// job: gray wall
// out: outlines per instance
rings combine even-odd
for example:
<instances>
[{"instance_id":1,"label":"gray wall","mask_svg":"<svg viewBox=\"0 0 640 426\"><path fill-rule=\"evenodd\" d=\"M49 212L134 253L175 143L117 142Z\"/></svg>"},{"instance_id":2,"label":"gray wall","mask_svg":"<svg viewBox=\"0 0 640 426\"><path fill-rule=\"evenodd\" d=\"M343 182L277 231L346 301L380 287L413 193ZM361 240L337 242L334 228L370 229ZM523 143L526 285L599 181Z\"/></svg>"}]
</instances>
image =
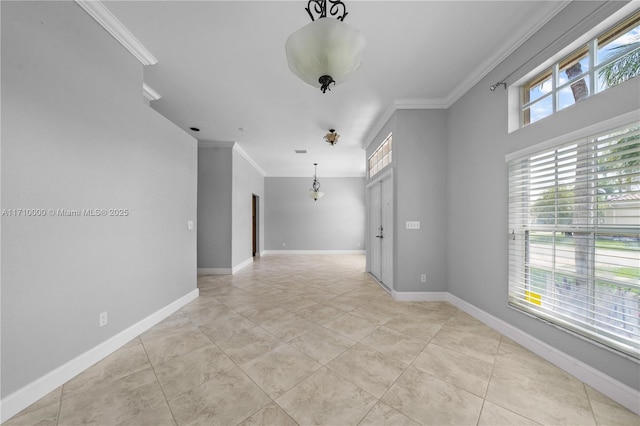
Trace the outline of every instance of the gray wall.
<instances>
[{"instance_id":1,"label":"gray wall","mask_svg":"<svg viewBox=\"0 0 640 426\"><path fill-rule=\"evenodd\" d=\"M520 74L527 72L536 62L526 63L530 58L600 5L596 2L573 2L537 34L509 57L448 110L447 195L447 276L449 292L575 358L636 389L640 389L640 377L637 373L637 364L623 357L524 315L507 307L508 267L508 173L504 158L505 154L585 127L591 124L640 108L640 80L636 78L510 134L507 130L507 92L499 87L494 93L488 90L489 86L525 64ZM592 26L593 22L587 21L553 47L558 50ZM554 51L545 51L539 60L551 57ZM609 4L609 10L622 6L622 1Z\"/></svg>"},{"instance_id":2,"label":"gray wall","mask_svg":"<svg viewBox=\"0 0 640 426\"><path fill-rule=\"evenodd\" d=\"M395 241L396 261L394 287L396 291L446 291L446 241L445 237L446 207L446 165L443 160L446 156L446 110L401 110L396 113L396 130L394 134L393 147L396 164L395 176L396 228ZM406 221L420 221L421 225L420 230L406 230ZM427 283L420 283L420 274L427 274Z\"/></svg>"},{"instance_id":3,"label":"gray wall","mask_svg":"<svg viewBox=\"0 0 640 426\"><path fill-rule=\"evenodd\" d=\"M252 195L260 196L260 203L264 198L264 178L235 148L232 142L228 147L199 147L198 155L198 268L229 270L247 261L252 259ZM258 231L259 252L263 249L264 231L264 213L259 205Z\"/></svg>"},{"instance_id":4,"label":"gray wall","mask_svg":"<svg viewBox=\"0 0 640 426\"><path fill-rule=\"evenodd\" d=\"M325 193L324 197L316 201L310 198L308 193L313 181L313 174L309 177L265 177L265 200L264 204L265 216L265 250L364 250L365 203L364 178L351 177L336 178L322 177L320 164L318 178L321 184L321 192Z\"/></svg>"},{"instance_id":5,"label":"gray wall","mask_svg":"<svg viewBox=\"0 0 640 426\"><path fill-rule=\"evenodd\" d=\"M264 222L264 209L260 205L264 199L264 178L241 154L234 150L233 155L233 202L232 225L233 229L232 248L232 263L234 267L252 258L252 196L256 194L259 198L258 213L258 252L262 252L264 245L264 234L263 227L259 225Z\"/></svg>"},{"instance_id":6,"label":"gray wall","mask_svg":"<svg viewBox=\"0 0 640 426\"><path fill-rule=\"evenodd\" d=\"M198 151L198 181L197 185L198 201L197 264L199 268L232 268L232 210L233 188L233 147L200 147Z\"/></svg>"},{"instance_id":7,"label":"gray wall","mask_svg":"<svg viewBox=\"0 0 640 426\"><path fill-rule=\"evenodd\" d=\"M2 209L129 209L126 217L2 217L2 343L1 390L4 397L80 355L160 309L196 289L196 232L187 230L187 220L196 220L197 142L144 104L142 96L142 65L74 2L1 2L1 6L2 90ZM98 327L99 312L108 311L109 324Z\"/></svg>"},{"instance_id":8,"label":"gray wall","mask_svg":"<svg viewBox=\"0 0 640 426\"><path fill-rule=\"evenodd\" d=\"M446 110L399 110L390 119L367 149L366 155L367 159L391 132L393 133L394 213L395 224L394 235L394 278L393 289L400 292L423 291L446 291L446 186L446 164L443 160L446 156ZM406 230L406 221L420 221L420 230ZM427 283L422 283L420 279L421 274L427 274ZM377 180L384 172L367 181Z\"/></svg>"}]
</instances>

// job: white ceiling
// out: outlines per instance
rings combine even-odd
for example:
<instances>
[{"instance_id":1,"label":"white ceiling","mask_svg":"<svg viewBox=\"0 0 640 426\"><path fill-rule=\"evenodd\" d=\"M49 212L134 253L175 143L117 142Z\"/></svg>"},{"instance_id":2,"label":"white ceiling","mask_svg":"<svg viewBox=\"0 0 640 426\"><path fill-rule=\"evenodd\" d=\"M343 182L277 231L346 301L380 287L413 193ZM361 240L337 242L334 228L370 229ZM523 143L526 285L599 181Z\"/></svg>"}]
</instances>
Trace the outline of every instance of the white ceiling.
<instances>
[{"instance_id":1,"label":"white ceiling","mask_svg":"<svg viewBox=\"0 0 640 426\"><path fill-rule=\"evenodd\" d=\"M311 21L305 10L308 1L148 1L103 1L105 5L158 60L157 64L145 67L144 81L163 97L152 102L152 107L201 141L236 142L268 176L313 176L313 163L318 162L318 176L365 176L365 154L362 146L368 144L380 121L395 104L414 104L420 107L448 107L502 59L563 7L567 2L549 1L345 1L348 13L345 22L361 30L366 37L367 47L362 65L352 77L324 94L298 79L288 68L284 47L287 36ZM331 146L322 140L329 128L335 128L341 136L338 145ZM307 155L295 154L294 149L307 149ZM200 133L190 132L189 127L200 127Z\"/></svg>"}]
</instances>

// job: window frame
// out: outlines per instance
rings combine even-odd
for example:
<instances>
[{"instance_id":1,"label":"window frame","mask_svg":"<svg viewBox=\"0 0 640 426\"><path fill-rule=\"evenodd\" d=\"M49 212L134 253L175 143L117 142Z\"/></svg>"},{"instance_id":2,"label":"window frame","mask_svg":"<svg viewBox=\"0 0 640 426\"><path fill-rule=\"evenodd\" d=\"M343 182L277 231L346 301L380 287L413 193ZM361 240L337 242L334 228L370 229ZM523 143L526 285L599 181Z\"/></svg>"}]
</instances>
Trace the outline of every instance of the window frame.
<instances>
[{"instance_id":1,"label":"window frame","mask_svg":"<svg viewBox=\"0 0 640 426\"><path fill-rule=\"evenodd\" d=\"M557 283L555 274L564 276L571 275L579 276L578 272L573 273L556 266L556 234L565 232L588 233L588 267L587 279L588 289L587 308L578 308L591 315L600 316L597 312L602 303L598 300L598 286L613 286L617 288L625 288L629 285L622 279L607 278L602 276L603 264L616 266L613 260L602 261L597 259L596 244L600 235L623 235L640 236L640 214L633 207L632 225L603 224L597 214L602 202L597 193L597 180L604 179L600 176L603 172L589 166L585 182L596 182L596 186L589 186L589 193L583 194L587 199L584 204L596 208L596 216L590 216L590 221L576 225L574 213L570 213L573 222L561 223L558 205L556 197L554 222L548 224L541 222L532 223L531 211L534 204L530 192L540 191L540 187L533 190L532 165L542 153L547 154L545 166L548 175L553 175L550 186L557 190L566 184L559 171L561 158L558 154L559 150L576 150L575 159L586 158L587 164L596 164L598 157L592 155L601 153L603 144L597 137L604 135L610 135L623 128L627 129L640 127L637 110L622 117L585 129L580 136L570 135L537 145L507 156L506 160L509 164L509 269L508 302L511 307L592 342L626 355L636 361L640 360L640 344L630 345L614 333L601 326L601 318L590 325L587 320L582 323L569 315L555 312L549 301L547 307L541 306L541 297L550 297L543 292L532 291L536 282L532 275L532 265L540 270L540 264L531 261L531 237L534 232L553 233L551 253L552 259L552 283ZM584 166L578 162L574 179L575 191L579 189L577 169ZM521 178L526 188L515 190L517 176ZM637 178L636 164L632 164L631 176ZM632 287L636 293L640 290L640 283ZM640 308L636 308L635 316L640 316ZM639 331L635 329L636 338L640 341ZM638 148L633 148L632 152L638 155ZM639 193L639 189L631 189L632 193ZM522 176L513 174L524 170ZM616 136L618 143L624 136ZM633 140L630 144L634 146L638 143ZM611 206L603 211L613 210ZM632 183L633 188L637 188L637 184ZM624 263L616 259L620 266ZM640 322L633 327L640 327Z\"/></svg>"},{"instance_id":2,"label":"window frame","mask_svg":"<svg viewBox=\"0 0 640 426\"><path fill-rule=\"evenodd\" d=\"M393 158L392 154L393 142L392 132L389 134L367 159L367 171L370 179L388 166L392 164ZM384 152L386 147L388 152Z\"/></svg>"},{"instance_id":3,"label":"window frame","mask_svg":"<svg viewBox=\"0 0 640 426\"><path fill-rule=\"evenodd\" d=\"M520 86L519 117L519 123L521 128L550 116L561 110L579 102L560 107L560 92L581 80L587 80L588 93L587 98L602 92L613 86L600 88L599 79L599 74L602 69L626 55L640 49L640 42L607 57L602 61L598 62L598 48L603 45L634 28L640 24L640 10L635 10L629 15L591 39L586 43L582 43L579 47L536 74L533 78L528 79ZM579 75L560 84L561 74L566 67L561 65L571 65L588 56L588 69ZM531 107L551 99L551 113L531 122ZM533 100L530 99L530 90L546 81L550 77L551 89L547 92Z\"/></svg>"}]
</instances>

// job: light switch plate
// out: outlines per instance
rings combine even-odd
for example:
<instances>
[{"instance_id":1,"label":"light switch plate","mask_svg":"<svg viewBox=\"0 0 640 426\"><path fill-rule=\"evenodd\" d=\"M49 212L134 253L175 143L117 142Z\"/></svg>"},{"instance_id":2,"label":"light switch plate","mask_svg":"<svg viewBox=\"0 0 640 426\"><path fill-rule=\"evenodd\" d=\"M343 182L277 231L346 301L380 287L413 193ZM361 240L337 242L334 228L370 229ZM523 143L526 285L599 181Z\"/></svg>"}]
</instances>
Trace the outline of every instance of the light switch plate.
<instances>
[{"instance_id":1,"label":"light switch plate","mask_svg":"<svg viewBox=\"0 0 640 426\"><path fill-rule=\"evenodd\" d=\"M407 221L406 224L406 229L420 229L420 221Z\"/></svg>"}]
</instances>

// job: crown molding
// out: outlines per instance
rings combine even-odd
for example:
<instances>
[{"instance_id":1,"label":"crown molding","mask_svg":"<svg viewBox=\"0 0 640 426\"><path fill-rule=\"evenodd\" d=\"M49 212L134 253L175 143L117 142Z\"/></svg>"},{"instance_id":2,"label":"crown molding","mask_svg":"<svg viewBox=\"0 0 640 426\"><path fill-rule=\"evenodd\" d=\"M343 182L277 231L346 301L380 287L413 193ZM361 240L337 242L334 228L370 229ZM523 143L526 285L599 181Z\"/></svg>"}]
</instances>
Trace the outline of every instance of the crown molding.
<instances>
[{"instance_id":1,"label":"crown molding","mask_svg":"<svg viewBox=\"0 0 640 426\"><path fill-rule=\"evenodd\" d=\"M152 88L145 83L143 83L143 96L149 101L153 101L157 100L161 98L161 95L159 94Z\"/></svg>"},{"instance_id":2,"label":"crown molding","mask_svg":"<svg viewBox=\"0 0 640 426\"><path fill-rule=\"evenodd\" d=\"M239 153L249 164L253 166L256 171L261 174L262 178L266 176L266 172L245 152L237 142L236 142L233 147L235 151Z\"/></svg>"},{"instance_id":3,"label":"crown molding","mask_svg":"<svg viewBox=\"0 0 640 426\"><path fill-rule=\"evenodd\" d=\"M97 0L75 0L75 2L97 22L137 59L144 65L153 65L159 62L132 33L107 9L101 1Z\"/></svg>"},{"instance_id":4,"label":"crown molding","mask_svg":"<svg viewBox=\"0 0 640 426\"><path fill-rule=\"evenodd\" d=\"M475 68L480 72L472 73L469 77L456 87L444 101L444 108L448 108L452 105L493 70L505 60L561 11L570 4L570 1L557 2L554 7L545 14L542 19L538 20L535 26L525 33L520 36L516 41L512 43L505 50L498 52Z\"/></svg>"},{"instance_id":5,"label":"crown molding","mask_svg":"<svg viewBox=\"0 0 640 426\"><path fill-rule=\"evenodd\" d=\"M447 109L450 107L481 80L500 64L510 55L568 5L571 1L561 1L556 4L543 18L538 21L534 27L520 37L505 50L496 54L477 67L480 71L473 74L459 85L444 99L400 99L394 100L390 106L385 110L369 131L361 146L365 150L371 145L379 133L397 110L407 109Z\"/></svg>"},{"instance_id":6,"label":"crown molding","mask_svg":"<svg viewBox=\"0 0 640 426\"><path fill-rule=\"evenodd\" d=\"M198 147L201 148L233 148L236 143L237 142L229 141L217 141L199 140L198 143Z\"/></svg>"},{"instance_id":7,"label":"crown molding","mask_svg":"<svg viewBox=\"0 0 640 426\"><path fill-rule=\"evenodd\" d=\"M361 146L362 148L366 150L391 118L396 111L401 110L415 110L438 109L446 109L447 107L445 100L441 99L395 99L376 121L368 133Z\"/></svg>"},{"instance_id":8,"label":"crown molding","mask_svg":"<svg viewBox=\"0 0 640 426\"><path fill-rule=\"evenodd\" d=\"M346 173L338 175L332 174L322 174L321 179L337 178L357 178L359 179L366 178L366 172L361 172L359 173ZM305 179L310 178L309 175L304 175L284 173L285 174L281 174L265 176L267 178L303 178ZM320 178L317 179L320 180Z\"/></svg>"},{"instance_id":9,"label":"crown molding","mask_svg":"<svg viewBox=\"0 0 640 426\"><path fill-rule=\"evenodd\" d=\"M237 142L229 141L198 141L198 148L231 148L244 158L254 169L264 177L266 176L266 172L247 154Z\"/></svg>"}]
</instances>

